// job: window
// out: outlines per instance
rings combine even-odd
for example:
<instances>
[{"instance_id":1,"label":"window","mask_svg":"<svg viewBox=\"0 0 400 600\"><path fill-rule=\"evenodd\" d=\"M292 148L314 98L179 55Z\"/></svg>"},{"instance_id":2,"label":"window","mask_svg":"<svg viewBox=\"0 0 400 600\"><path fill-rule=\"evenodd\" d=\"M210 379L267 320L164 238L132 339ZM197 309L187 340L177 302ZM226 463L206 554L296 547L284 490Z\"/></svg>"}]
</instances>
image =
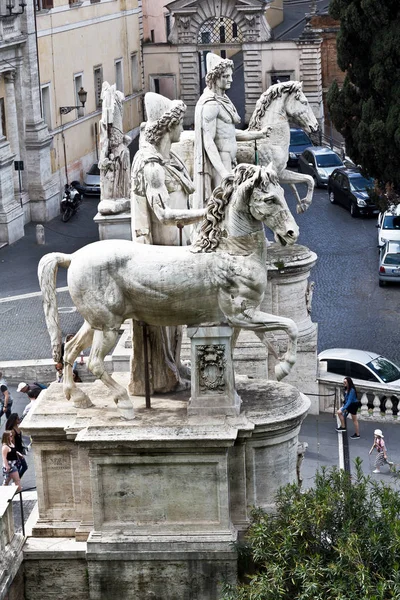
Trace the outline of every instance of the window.
<instances>
[{"instance_id":1,"label":"window","mask_svg":"<svg viewBox=\"0 0 400 600\"><path fill-rule=\"evenodd\" d=\"M221 50L221 58L226 59L226 50Z\"/></svg>"},{"instance_id":2,"label":"window","mask_svg":"<svg viewBox=\"0 0 400 600\"><path fill-rule=\"evenodd\" d=\"M352 362L349 362L349 366L350 368L349 372L351 378L360 379L366 381L379 382L378 378L368 369L363 365Z\"/></svg>"},{"instance_id":3,"label":"window","mask_svg":"<svg viewBox=\"0 0 400 600\"><path fill-rule=\"evenodd\" d=\"M81 74L78 74L74 75L74 81L75 101L75 105L77 106L81 106L81 102L80 102L78 94L79 90L83 87L83 75Z\"/></svg>"},{"instance_id":4,"label":"window","mask_svg":"<svg viewBox=\"0 0 400 600\"><path fill-rule=\"evenodd\" d=\"M150 29L150 36L151 42L153 42L154 44L155 38L155 32L153 28L151 31Z\"/></svg>"},{"instance_id":5,"label":"window","mask_svg":"<svg viewBox=\"0 0 400 600\"><path fill-rule=\"evenodd\" d=\"M52 129L51 109L50 94L50 85L43 85L41 88L42 110L43 114L43 119L47 125L49 129Z\"/></svg>"},{"instance_id":6,"label":"window","mask_svg":"<svg viewBox=\"0 0 400 600\"><path fill-rule=\"evenodd\" d=\"M278 83L282 83L291 80L293 76L293 72L270 72L269 75L270 75L271 85L277 84Z\"/></svg>"},{"instance_id":7,"label":"window","mask_svg":"<svg viewBox=\"0 0 400 600\"><path fill-rule=\"evenodd\" d=\"M101 94L103 82L103 75L102 66L96 66L94 69L94 85L95 101L96 107L97 109L101 108Z\"/></svg>"},{"instance_id":8,"label":"window","mask_svg":"<svg viewBox=\"0 0 400 600\"><path fill-rule=\"evenodd\" d=\"M207 44L211 43L211 32L209 31L202 31L201 34L201 44Z\"/></svg>"},{"instance_id":9,"label":"window","mask_svg":"<svg viewBox=\"0 0 400 600\"><path fill-rule=\"evenodd\" d=\"M346 375L346 362L343 360L339 360L329 359L327 362L327 371L331 373L334 373L340 375Z\"/></svg>"},{"instance_id":10,"label":"window","mask_svg":"<svg viewBox=\"0 0 400 600\"><path fill-rule=\"evenodd\" d=\"M116 60L115 61L115 79L117 91L118 90L122 92L124 91L123 78L123 70L122 59L118 59Z\"/></svg>"},{"instance_id":11,"label":"window","mask_svg":"<svg viewBox=\"0 0 400 600\"><path fill-rule=\"evenodd\" d=\"M131 66L132 88L132 92L136 92L140 90L141 89L140 80L139 63L138 59L138 55L137 53L133 53L132 55L131 53Z\"/></svg>"},{"instance_id":12,"label":"window","mask_svg":"<svg viewBox=\"0 0 400 600\"><path fill-rule=\"evenodd\" d=\"M166 35L167 41L171 32L171 15L168 14L166 15L165 16Z\"/></svg>"},{"instance_id":13,"label":"window","mask_svg":"<svg viewBox=\"0 0 400 600\"><path fill-rule=\"evenodd\" d=\"M197 38L197 44L203 44L240 43L243 41L241 32L236 23L227 17L213 17L206 20L200 27Z\"/></svg>"},{"instance_id":14,"label":"window","mask_svg":"<svg viewBox=\"0 0 400 600\"><path fill-rule=\"evenodd\" d=\"M48 10L53 8L53 0L36 0L36 7L38 11L43 10Z\"/></svg>"},{"instance_id":15,"label":"window","mask_svg":"<svg viewBox=\"0 0 400 600\"><path fill-rule=\"evenodd\" d=\"M5 112L4 98L0 98L0 103L1 123L2 135L5 137L7 137L6 121Z\"/></svg>"},{"instance_id":16,"label":"window","mask_svg":"<svg viewBox=\"0 0 400 600\"><path fill-rule=\"evenodd\" d=\"M154 81L154 92L158 94L160 93L160 80L158 78L154 78L153 83Z\"/></svg>"}]
</instances>

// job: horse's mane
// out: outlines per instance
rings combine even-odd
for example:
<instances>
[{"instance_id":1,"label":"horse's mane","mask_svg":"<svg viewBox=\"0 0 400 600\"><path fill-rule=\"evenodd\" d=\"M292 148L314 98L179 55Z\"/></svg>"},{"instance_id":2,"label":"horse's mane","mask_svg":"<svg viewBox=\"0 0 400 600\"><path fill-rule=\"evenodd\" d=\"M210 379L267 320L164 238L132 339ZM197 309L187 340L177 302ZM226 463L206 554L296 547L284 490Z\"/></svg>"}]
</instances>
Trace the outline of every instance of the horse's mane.
<instances>
[{"instance_id":1,"label":"horse's mane","mask_svg":"<svg viewBox=\"0 0 400 600\"><path fill-rule=\"evenodd\" d=\"M265 114L267 109L275 99L281 97L283 93L290 94L294 92L298 93L301 89L302 84L297 81L290 81L286 82L278 83L271 86L262 94L258 100L254 111L249 123L248 130L261 130L261 121Z\"/></svg>"},{"instance_id":2,"label":"horse's mane","mask_svg":"<svg viewBox=\"0 0 400 600\"><path fill-rule=\"evenodd\" d=\"M214 189L213 193L208 202L207 206L207 210L201 227L199 236L191 247L192 252L213 252L218 246L222 236L222 231L220 225L224 217L226 209L233 196L234 191L236 191L240 185L253 177L257 171L261 174L261 167L248 164L240 164L235 168L234 173L227 176L221 181L221 185ZM278 181L275 172L268 172L268 168L263 168L263 172L269 181ZM242 195L248 193L249 187L243 186L242 190L238 193Z\"/></svg>"}]
</instances>

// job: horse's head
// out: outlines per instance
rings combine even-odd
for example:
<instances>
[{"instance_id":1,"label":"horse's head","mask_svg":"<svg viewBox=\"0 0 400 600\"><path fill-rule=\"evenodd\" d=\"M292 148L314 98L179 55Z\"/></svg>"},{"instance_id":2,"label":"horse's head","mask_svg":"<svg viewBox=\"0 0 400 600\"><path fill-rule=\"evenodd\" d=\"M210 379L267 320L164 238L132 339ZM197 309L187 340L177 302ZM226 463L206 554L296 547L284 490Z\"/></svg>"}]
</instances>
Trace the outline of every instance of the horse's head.
<instances>
[{"instance_id":1,"label":"horse's head","mask_svg":"<svg viewBox=\"0 0 400 600\"><path fill-rule=\"evenodd\" d=\"M248 208L252 217L258 221L263 222L267 227L273 231L276 242L283 245L295 243L299 234L299 230L297 224L288 207L284 195L284 190L279 184L276 172L273 170L272 163L265 167L250 165L240 165L235 169L234 184L244 186L243 193L247 195L248 201Z\"/></svg>"},{"instance_id":2,"label":"horse's head","mask_svg":"<svg viewBox=\"0 0 400 600\"><path fill-rule=\"evenodd\" d=\"M302 89L302 82L296 82L286 82L285 85L288 85L289 91L287 95L285 106L288 117L309 133L318 131L318 122L308 101Z\"/></svg>"}]
</instances>

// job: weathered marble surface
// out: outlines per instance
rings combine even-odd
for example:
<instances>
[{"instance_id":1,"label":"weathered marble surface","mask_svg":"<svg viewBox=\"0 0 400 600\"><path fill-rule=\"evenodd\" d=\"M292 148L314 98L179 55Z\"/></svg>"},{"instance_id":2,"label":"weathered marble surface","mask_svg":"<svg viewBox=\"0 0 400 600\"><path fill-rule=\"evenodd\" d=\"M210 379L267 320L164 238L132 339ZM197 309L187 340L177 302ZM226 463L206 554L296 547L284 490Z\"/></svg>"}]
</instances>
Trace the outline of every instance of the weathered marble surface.
<instances>
[{"instance_id":1,"label":"weathered marble surface","mask_svg":"<svg viewBox=\"0 0 400 600\"><path fill-rule=\"evenodd\" d=\"M130 156L128 146L132 139L123 133L123 108L124 94L116 88L116 84L111 85L105 81L102 86L101 98L102 102L102 117L99 124L100 152L99 159L101 198L98 208L99 213L103 215L119 214L129 210L130 204Z\"/></svg>"},{"instance_id":2,"label":"weathered marble surface","mask_svg":"<svg viewBox=\"0 0 400 600\"><path fill-rule=\"evenodd\" d=\"M250 510L254 505L273 510L274 496L280 485L296 481L298 432L311 402L291 386L280 383L238 378L237 387L243 401L243 411L238 417L187 416L188 395L181 394L152 398L152 409L146 410L143 399L135 398L136 419L131 422L121 421L114 411L112 399L105 397L102 383L80 384L93 399L93 408L80 409L67 402L59 385L54 383L40 398L23 422L23 432L32 436L38 489L39 517L27 549L30 597L52 600L51 582L67 582L72 578L71 599L109 600L110 591L125 600L152 597L174 600L187 597L216 600L220 597L222 578L234 582L236 578L236 553L232 544L248 526ZM129 373L114 375L122 385L127 385ZM79 597L79 585L84 595ZM88 579L83 578L87 567ZM86 545L74 541L87 541Z\"/></svg>"},{"instance_id":3,"label":"weathered marble surface","mask_svg":"<svg viewBox=\"0 0 400 600\"><path fill-rule=\"evenodd\" d=\"M128 394L104 369L104 358L117 340L119 327L128 318L154 325L193 325L228 322L231 327L254 330L262 342L266 343L265 334L271 330L284 329L289 339L287 350L274 370L278 380L288 374L295 362L296 355L297 325L290 319L258 310L267 284L265 264L266 247L264 225L272 230L278 243L292 245L298 238L298 227L289 210L273 168L240 164L222 183L209 203L199 236L193 246L181 248L139 244L122 240L107 240L88 245L71 255L56 253L46 255L40 260L38 272L47 324L51 338L54 359L59 360L61 343L55 284L58 266L69 267L68 280L71 298L85 320L79 332L65 346L64 392L79 407L90 407L92 401L74 384L72 376L72 364L81 351L91 345L89 369L104 382L111 392L122 418L132 419L134 414Z\"/></svg>"}]
</instances>

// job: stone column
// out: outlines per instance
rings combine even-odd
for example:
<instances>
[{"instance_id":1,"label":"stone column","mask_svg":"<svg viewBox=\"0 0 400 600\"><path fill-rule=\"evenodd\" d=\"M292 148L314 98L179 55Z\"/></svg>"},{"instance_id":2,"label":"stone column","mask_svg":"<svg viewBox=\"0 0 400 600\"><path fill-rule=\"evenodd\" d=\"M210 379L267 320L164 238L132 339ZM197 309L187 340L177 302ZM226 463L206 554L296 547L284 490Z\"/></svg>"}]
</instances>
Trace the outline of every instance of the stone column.
<instances>
[{"instance_id":1,"label":"stone column","mask_svg":"<svg viewBox=\"0 0 400 600\"><path fill-rule=\"evenodd\" d=\"M15 70L11 70L4 73L6 104L5 108L6 112L7 132L7 138L10 144L11 151L15 156L18 161L20 158L19 131L16 105L15 88L15 84L16 74ZM14 172L14 188L16 191L19 189L18 176L17 172Z\"/></svg>"}]
</instances>

